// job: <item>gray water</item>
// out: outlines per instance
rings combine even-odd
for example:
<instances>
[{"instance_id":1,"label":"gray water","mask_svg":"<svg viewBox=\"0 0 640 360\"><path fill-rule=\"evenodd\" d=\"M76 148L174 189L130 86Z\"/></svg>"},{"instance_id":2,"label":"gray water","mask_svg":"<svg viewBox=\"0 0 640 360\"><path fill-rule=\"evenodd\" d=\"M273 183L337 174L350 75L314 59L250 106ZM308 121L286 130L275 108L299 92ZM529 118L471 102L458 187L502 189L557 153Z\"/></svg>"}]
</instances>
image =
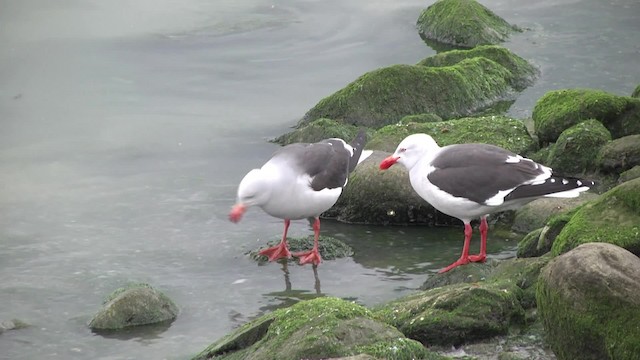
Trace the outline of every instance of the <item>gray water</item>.
<instances>
[{"instance_id":1,"label":"gray water","mask_svg":"<svg viewBox=\"0 0 640 360\"><path fill-rule=\"evenodd\" d=\"M283 133L319 100L369 70L396 63L413 63L435 53L423 44L413 27L418 13L431 2L412 0L203 1L72 1L0 0L0 320L18 318L34 326L0 335L0 359L181 359L189 357L243 322L296 300L325 295L339 296L370 306L407 294L420 286L427 276L459 256L463 230L392 227L351 226L328 221L322 223L322 233L340 238L354 247L354 258L323 262L315 272L310 266L253 263L244 253L280 236L283 224L253 208L239 225L226 220L239 180L250 169L263 163L276 146L265 141ZM505 45L542 68L541 80L521 94L510 113L519 117L529 116L536 100L548 90L569 87L594 87L627 96L640 81L640 3L634 0L535 1L485 1L499 15L530 30L515 36ZM109 292L132 281L152 283L175 300L182 312L172 324L108 336L90 333L86 324ZM515 244L507 239L490 238L488 251L496 258L512 257ZM293 222L289 235L301 236L313 233L307 221Z\"/></svg>"}]
</instances>

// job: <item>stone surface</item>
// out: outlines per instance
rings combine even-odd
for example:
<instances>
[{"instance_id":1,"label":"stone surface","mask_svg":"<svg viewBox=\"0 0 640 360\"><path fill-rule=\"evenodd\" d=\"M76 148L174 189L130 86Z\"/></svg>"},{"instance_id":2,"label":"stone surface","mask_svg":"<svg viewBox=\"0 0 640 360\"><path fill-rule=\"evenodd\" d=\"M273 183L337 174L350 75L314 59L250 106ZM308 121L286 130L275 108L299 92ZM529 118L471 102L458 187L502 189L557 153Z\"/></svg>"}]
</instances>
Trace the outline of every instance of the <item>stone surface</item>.
<instances>
[{"instance_id":1,"label":"stone surface","mask_svg":"<svg viewBox=\"0 0 640 360\"><path fill-rule=\"evenodd\" d=\"M511 229L520 233L528 233L536 229L541 228L545 225L552 216L558 215L572 210L586 202L593 200L599 196L591 192L582 192L579 197L573 198L543 198L537 199L527 204L515 211L515 215Z\"/></svg>"},{"instance_id":2,"label":"stone surface","mask_svg":"<svg viewBox=\"0 0 640 360\"><path fill-rule=\"evenodd\" d=\"M342 123L330 119L322 118L323 119L318 119L306 125L273 139L272 141L281 145L286 145L294 143L312 143L331 138L339 138L349 142L354 139L358 132L358 128L355 126Z\"/></svg>"},{"instance_id":3,"label":"stone surface","mask_svg":"<svg viewBox=\"0 0 640 360\"><path fill-rule=\"evenodd\" d=\"M611 141L611 133L598 120L590 119L577 124L563 131L550 152L545 165L550 166L555 172L568 176L572 175L576 176L584 174L595 170L597 165L597 157L600 150L603 146Z\"/></svg>"},{"instance_id":4,"label":"stone surface","mask_svg":"<svg viewBox=\"0 0 640 360\"><path fill-rule=\"evenodd\" d=\"M94 316L88 326L93 330L116 330L134 326L144 325L157 323L174 320L178 313L178 309L174 302L165 295L147 284L134 284L127 287L121 288L116 290L108 297L103 306Z\"/></svg>"},{"instance_id":5,"label":"stone surface","mask_svg":"<svg viewBox=\"0 0 640 360\"><path fill-rule=\"evenodd\" d=\"M640 258L617 246L603 243L582 244L571 251L552 260L544 269L540 275L537 292L538 309L547 334L547 340L560 360L568 360L637 359L640 352L640 277Z\"/></svg>"},{"instance_id":6,"label":"stone surface","mask_svg":"<svg viewBox=\"0 0 640 360\"><path fill-rule=\"evenodd\" d=\"M597 161L599 166L603 171L616 173L619 174L636 166L640 165L640 134L636 135L630 135L613 140L601 148L597 157Z\"/></svg>"}]
</instances>

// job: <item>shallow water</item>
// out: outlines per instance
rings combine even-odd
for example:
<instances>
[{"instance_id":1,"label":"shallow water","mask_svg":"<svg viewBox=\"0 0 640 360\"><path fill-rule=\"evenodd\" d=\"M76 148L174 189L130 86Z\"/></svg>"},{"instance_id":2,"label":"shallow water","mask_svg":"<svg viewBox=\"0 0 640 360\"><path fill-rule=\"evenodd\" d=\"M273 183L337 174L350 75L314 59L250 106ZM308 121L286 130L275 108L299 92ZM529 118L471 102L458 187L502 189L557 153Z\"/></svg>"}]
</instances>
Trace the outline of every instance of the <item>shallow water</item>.
<instances>
[{"instance_id":1,"label":"shallow water","mask_svg":"<svg viewBox=\"0 0 640 360\"><path fill-rule=\"evenodd\" d=\"M325 262L315 271L309 266L252 263L243 253L281 235L282 223L254 209L237 225L226 221L238 181L250 169L261 164L277 146L264 141L286 131L319 100L369 70L395 63L414 63L434 52L423 44L413 27L423 1L201 1L145 1L101 2L0 0L0 181L0 320L18 318L33 324L31 328L0 334L0 359L132 359L187 358L244 321L291 302L320 294L338 296L371 306L413 291L431 274L459 256L463 229L351 226L324 220L321 230L354 246L354 258ZM608 2L586 1L486 2L489 7L512 22L532 29L514 37L506 46L541 67L542 78L519 96L510 113L528 117L537 98L552 88L593 87L628 95L640 80L638 64L640 45L639 4L633 0ZM109 292L131 281L149 282L171 296L182 310L177 320L168 326L141 329L117 336L92 334L85 325ZM488 251L495 257L513 256L514 242L491 237ZM291 236L309 235L312 229L305 220L292 223Z\"/></svg>"}]
</instances>

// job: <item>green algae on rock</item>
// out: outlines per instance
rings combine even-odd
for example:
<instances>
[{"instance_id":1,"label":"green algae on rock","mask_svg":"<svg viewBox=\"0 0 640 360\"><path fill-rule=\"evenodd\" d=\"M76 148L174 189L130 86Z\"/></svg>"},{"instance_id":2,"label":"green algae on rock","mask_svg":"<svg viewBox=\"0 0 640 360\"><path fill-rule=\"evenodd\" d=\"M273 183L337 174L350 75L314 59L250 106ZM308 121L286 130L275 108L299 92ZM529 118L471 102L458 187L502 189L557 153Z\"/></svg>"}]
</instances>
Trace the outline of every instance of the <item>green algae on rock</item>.
<instances>
[{"instance_id":1,"label":"green algae on rock","mask_svg":"<svg viewBox=\"0 0 640 360\"><path fill-rule=\"evenodd\" d=\"M515 217L511 225L511 230L521 233L528 233L536 229L541 228L547 224L552 217L568 212L588 201L595 199L598 195L590 192L586 192L575 198L540 198L523 206L515 211Z\"/></svg>"},{"instance_id":2,"label":"green algae on rock","mask_svg":"<svg viewBox=\"0 0 640 360\"><path fill-rule=\"evenodd\" d=\"M578 208L552 244L552 251L553 255L560 255L584 243L595 242L604 242L614 244L630 251L635 254L640 256L640 178L623 183L603 194L597 199Z\"/></svg>"},{"instance_id":3,"label":"green algae on rock","mask_svg":"<svg viewBox=\"0 0 640 360\"><path fill-rule=\"evenodd\" d=\"M511 76L509 79L510 86L517 91L522 91L527 87L532 85L539 74L539 70L527 61L509 50L501 46L491 45L485 45L466 50L453 50L437 54L426 58L420 61L417 65L433 67L451 66L456 64L465 59L477 57L483 57L491 60L501 65L511 72Z\"/></svg>"},{"instance_id":4,"label":"green algae on rock","mask_svg":"<svg viewBox=\"0 0 640 360\"><path fill-rule=\"evenodd\" d=\"M632 167L640 165L640 134L636 135L630 135L613 140L601 148L599 153L597 156L597 162L602 170L606 172L621 173L632 168Z\"/></svg>"},{"instance_id":5,"label":"green algae on rock","mask_svg":"<svg viewBox=\"0 0 640 360\"><path fill-rule=\"evenodd\" d=\"M544 164L549 166L557 173L567 175L578 175L595 170L597 165L596 160L598 153L603 146L611 141L611 134L598 120L591 119L579 123L563 131L560 135L550 153L548 159ZM640 148L640 140L637 148Z\"/></svg>"},{"instance_id":6,"label":"green algae on rock","mask_svg":"<svg viewBox=\"0 0 640 360\"><path fill-rule=\"evenodd\" d=\"M417 21L417 27L420 35L425 39L456 46L470 48L478 45L495 44L505 41L513 32L522 31L517 27L512 25L475 0L439 0L423 11Z\"/></svg>"},{"instance_id":7,"label":"green algae on rock","mask_svg":"<svg viewBox=\"0 0 640 360\"><path fill-rule=\"evenodd\" d=\"M512 76L511 72L501 65L482 56L469 59L465 59L451 66L439 67L430 67L415 65L395 65L371 71L363 75L342 89L323 99L305 114L298 127L320 118L328 118L348 124L376 128L396 123L404 116L425 113L434 113L444 119L469 115L496 102L513 96L510 84Z\"/></svg>"},{"instance_id":8,"label":"green algae on rock","mask_svg":"<svg viewBox=\"0 0 640 360\"><path fill-rule=\"evenodd\" d=\"M95 314L88 326L93 330L113 330L122 329L127 327L151 324L174 320L178 313L178 308L173 301L165 295L148 284L140 283L130 285L116 290L109 295L105 301L103 307L99 312Z\"/></svg>"},{"instance_id":9,"label":"green algae on rock","mask_svg":"<svg viewBox=\"0 0 640 360\"><path fill-rule=\"evenodd\" d=\"M308 124L280 136L272 141L281 145L286 145L294 143L312 143L331 138L339 138L348 142L355 137L359 130L356 126L346 124L325 118L321 118L313 121Z\"/></svg>"},{"instance_id":10,"label":"green algae on rock","mask_svg":"<svg viewBox=\"0 0 640 360\"><path fill-rule=\"evenodd\" d=\"M617 359L637 359L640 352L640 288L640 259L631 253L615 245L600 243L591 243L581 245L570 251L553 259L543 270L539 278L536 295L539 313L547 333L546 339L559 360L583 359L588 360Z\"/></svg>"},{"instance_id":11,"label":"green algae on rock","mask_svg":"<svg viewBox=\"0 0 640 360\"><path fill-rule=\"evenodd\" d=\"M319 235L319 251L323 260L333 260L339 258L349 257L353 255L353 249L345 243L333 237L324 235ZM312 248L314 241L314 236L312 235L306 237L286 238L291 252L297 252L309 250ZM264 263L268 261L267 257L259 254L259 249L251 250L248 254L252 259L260 263ZM264 247L276 246L281 240L279 239L268 241ZM295 261L295 259L293 258L289 260Z\"/></svg>"},{"instance_id":12,"label":"green algae on rock","mask_svg":"<svg viewBox=\"0 0 640 360\"><path fill-rule=\"evenodd\" d=\"M613 138L634 134L640 134L640 99L614 95L601 90L587 89L566 89L550 91L539 99L534 107L532 117L535 124L535 130L542 144L555 142L564 130L585 120L592 119L598 120L610 131Z\"/></svg>"},{"instance_id":13,"label":"green algae on rock","mask_svg":"<svg viewBox=\"0 0 640 360\"><path fill-rule=\"evenodd\" d=\"M523 122L519 120L502 116L483 116L481 117L473 117L437 122L399 124L389 125L378 130L372 137L367 144L368 149L380 150L389 152L393 152L399 143L407 136L414 133L425 133L431 135L440 146L465 143L487 143L502 147L518 154L530 152L536 148L535 142L529 134Z\"/></svg>"},{"instance_id":14,"label":"green algae on rock","mask_svg":"<svg viewBox=\"0 0 640 360\"><path fill-rule=\"evenodd\" d=\"M640 83L634 90L631 95L631 97L638 98L640 98Z\"/></svg>"},{"instance_id":15,"label":"green algae on rock","mask_svg":"<svg viewBox=\"0 0 640 360\"><path fill-rule=\"evenodd\" d=\"M405 360L418 358L423 359L443 359L442 357L429 351L417 341L405 338L397 329L374 319L369 310L355 303L330 297L299 302L290 307L277 310L242 326L242 327L211 345L195 357L194 360L215 359L234 359L259 360L266 359L314 359L368 354L378 358Z\"/></svg>"},{"instance_id":16,"label":"green algae on rock","mask_svg":"<svg viewBox=\"0 0 640 360\"><path fill-rule=\"evenodd\" d=\"M632 168L628 170L621 173L618 180L619 184L633 179L640 178L640 165L637 165Z\"/></svg>"}]
</instances>

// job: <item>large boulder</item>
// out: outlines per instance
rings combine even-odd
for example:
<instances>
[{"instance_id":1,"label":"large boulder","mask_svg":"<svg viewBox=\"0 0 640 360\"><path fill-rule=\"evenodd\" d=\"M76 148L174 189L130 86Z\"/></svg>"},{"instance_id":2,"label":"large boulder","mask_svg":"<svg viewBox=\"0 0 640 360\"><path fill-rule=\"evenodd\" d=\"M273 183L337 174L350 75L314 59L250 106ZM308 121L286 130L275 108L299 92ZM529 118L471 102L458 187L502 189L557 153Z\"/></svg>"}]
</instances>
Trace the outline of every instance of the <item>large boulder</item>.
<instances>
[{"instance_id":1,"label":"large boulder","mask_svg":"<svg viewBox=\"0 0 640 360\"><path fill-rule=\"evenodd\" d=\"M440 53L426 58L417 63L420 65L435 67L452 66L465 59L476 57L483 57L496 62L506 68L513 75L509 78L510 86L519 92L527 87L532 85L539 74L539 70L527 61L504 47L493 45L485 45L466 50L453 50Z\"/></svg>"},{"instance_id":2,"label":"large boulder","mask_svg":"<svg viewBox=\"0 0 640 360\"><path fill-rule=\"evenodd\" d=\"M563 131L550 152L548 159L545 164L553 168L555 172L567 175L577 175L595 171L597 164L596 159L601 148L606 144L611 141L611 134L599 121L592 119L577 124ZM640 140L638 144L638 149L640 149ZM640 159L640 150L638 158Z\"/></svg>"},{"instance_id":3,"label":"large boulder","mask_svg":"<svg viewBox=\"0 0 640 360\"><path fill-rule=\"evenodd\" d=\"M441 146L464 143L488 143L502 147L518 154L523 154L536 149L536 143L529 134L524 123L520 120L502 116L481 116L437 122L411 123L404 123L386 126L374 133L367 144L368 149L394 152L397 146L406 136L416 133L427 133Z\"/></svg>"},{"instance_id":4,"label":"large boulder","mask_svg":"<svg viewBox=\"0 0 640 360\"><path fill-rule=\"evenodd\" d=\"M569 252L553 259L543 270L538 280L537 297L538 310L547 334L547 340L559 360L570 360L637 359L640 352L640 265L640 258L617 246L603 243L591 243L581 245Z\"/></svg>"},{"instance_id":5,"label":"large boulder","mask_svg":"<svg viewBox=\"0 0 640 360\"><path fill-rule=\"evenodd\" d=\"M423 11L417 21L418 32L425 39L456 46L472 48L478 45L495 44L505 41L513 31L521 31L518 27L511 25L484 6L474 0L439 0Z\"/></svg>"},{"instance_id":6,"label":"large boulder","mask_svg":"<svg viewBox=\"0 0 640 360\"><path fill-rule=\"evenodd\" d=\"M640 165L640 134L636 135L631 135L619 138L607 144L601 148L597 157L597 161L601 169L606 172L611 172L619 174L636 166Z\"/></svg>"},{"instance_id":7,"label":"large boulder","mask_svg":"<svg viewBox=\"0 0 640 360\"><path fill-rule=\"evenodd\" d=\"M89 327L93 330L116 330L134 326L153 324L168 321L174 320L178 313L178 308L172 300L162 293L147 284L133 284L126 287L120 288L116 290L106 299L102 308L97 312L89 323Z\"/></svg>"},{"instance_id":8,"label":"large boulder","mask_svg":"<svg viewBox=\"0 0 640 360\"><path fill-rule=\"evenodd\" d=\"M523 206L515 211L515 216L511 228L514 231L521 233L528 233L536 229L543 227L552 217L569 212L579 206L588 201L595 199L599 195L589 192L580 194L580 196L575 198L541 198L533 201Z\"/></svg>"},{"instance_id":9,"label":"large boulder","mask_svg":"<svg viewBox=\"0 0 640 360\"><path fill-rule=\"evenodd\" d=\"M592 119L598 120L610 131L613 138L634 134L640 134L640 99L611 94L600 90L588 89L566 89L550 91L538 100L533 110L532 116L535 126L535 130L540 140L543 144L555 142L563 131L585 120Z\"/></svg>"},{"instance_id":10,"label":"large boulder","mask_svg":"<svg viewBox=\"0 0 640 360\"><path fill-rule=\"evenodd\" d=\"M456 345L506 334L513 323L522 323L524 319L524 311L519 301L522 290L513 283L503 282L490 283L486 282L469 284L465 283L443 286L420 292L394 301L374 310L376 317L396 327L409 338L415 339L426 345Z\"/></svg>"},{"instance_id":11,"label":"large boulder","mask_svg":"<svg viewBox=\"0 0 640 360\"><path fill-rule=\"evenodd\" d=\"M352 356L360 354L366 354L376 358L404 360L415 359L443 359L443 357L429 351L419 342L408 339L396 329L375 319L369 310L352 302L329 297L300 302L290 307L281 309L263 316L244 325L228 335L212 344L193 358L194 360L215 359L233 359L256 360L280 359L284 360L311 359L321 359Z\"/></svg>"},{"instance_id":12,"label":"large boulder","mask_svg":"<svg viewBox=\"0 0 640 360\"><path fill-rule=\"evenodd\" d=\"M321 118L313 121L288 133L281 135L272 141L281 145L286 145L294 143L312 143L331 138L339 138L349 142L356 136L359 130L356 126L351 125L324 118Z\"/></svg>"},{"instance_id":13,"label":"large boulder","mask_svg":"<svg viewBox=\"0 0 640 360\"><path fill-rule=\"evenodd\" d=\"M623 183L603 194L597 199L586 204L579 208L564 227L553 243L552 250L553 255L560 255L584 243L595 242L605 242L614 244L624 248L640 256L640 177Z\"/></svg>"},{"instance_id":14,"label":"large boulder","mask_svg":"<svg viewBox=\"0 0 640 360\"><path fill-rule=\"evenodd\" d=\"M469 115L492 104L513 96L511 85L513 74L506 68L495 61L482 57L476 57L463 60L451 66L439 67L431 67L416 65L395 65L371 71L363 75L342 89L323 99L305 114L298 127L320 118L327 118L353 125L379 128L385 125L397 123L403 116L425 113L433 113L445 119Z\"/></svg>"},{"instance_id":15,"label":"large boulder","mask_svg":"<svg viewBox=\"0 0 640 360\"><path fill-rule=\"evenodd\" d=\"M640 178L640 165L637 165L632 168L621 173L618 179L618 183L622 183L633 179Z\"/></svg>"}]
</instances>

